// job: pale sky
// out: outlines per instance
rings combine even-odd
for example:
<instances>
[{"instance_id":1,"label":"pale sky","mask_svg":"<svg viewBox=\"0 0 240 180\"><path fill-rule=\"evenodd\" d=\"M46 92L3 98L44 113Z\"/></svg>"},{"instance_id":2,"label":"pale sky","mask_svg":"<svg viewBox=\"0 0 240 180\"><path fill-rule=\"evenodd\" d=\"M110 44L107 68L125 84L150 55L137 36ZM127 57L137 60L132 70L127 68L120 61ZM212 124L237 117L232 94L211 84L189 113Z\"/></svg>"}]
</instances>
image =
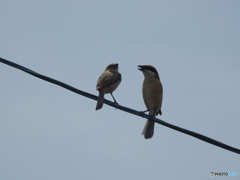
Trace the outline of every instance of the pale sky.
<instances>
[{"instance_id":1,"label":"pale sky","mask_svg":"<svg viewBox=\"0 0 240 180\"><path fill-rule=\"evenodd\" d=\"M240 49L240 0L205 0L187 1L151 0L113 1L103 0L55 1L1 0L0 5L0 41L0 56L38 72L66 83L84 91L97 95L96 84L98 78L108 64L119 63L119 70L122 75L122 81L114 95L119 104L141 111L146 109L142 97L141 91L143 76L137 69L137 65L151 64L158 70L164 89L164 96L162 108L163 115L157 117L165 121L210 137L240 149L240 121L239 117L240 101ZM196 180L211 179L210 172L238 172L240 177L240 158L238 154L225 150L163 126L156 124L153 139L145 140L141 133L146 120L140 117L129 114L106 105L99 111L95 111L96 101L83 97L6 65L0 63L1 100L0 127L0 180L65 180L88 179L121 180L125 179L150 180L165 179ZM111 95L105 95L106 99L112 100ZM223 177L216 177L213 179L223 179Z\"/></svg>"}]
</instances>

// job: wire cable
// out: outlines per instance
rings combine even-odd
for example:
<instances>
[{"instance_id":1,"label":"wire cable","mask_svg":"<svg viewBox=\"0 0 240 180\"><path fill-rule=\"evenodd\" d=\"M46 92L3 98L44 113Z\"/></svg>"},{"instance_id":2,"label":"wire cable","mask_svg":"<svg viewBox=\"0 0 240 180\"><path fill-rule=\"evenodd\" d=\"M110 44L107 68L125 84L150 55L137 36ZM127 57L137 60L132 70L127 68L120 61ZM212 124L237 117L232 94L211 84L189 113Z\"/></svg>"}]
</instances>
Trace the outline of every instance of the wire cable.
<instances>
[{"instance_id":1,"label":"wire cable","mask_svg":"<svg viewBox=\"0 0 240 180\"><path fill-rule=\"evenodd\" d=\"M157 123L162 125L180 132L191 136L211 144L222 148L235 153L240 154L240 149L233 147L218 141L203 135L186 129L180 127L169 123L155 117L150 116L142 112L117 104L107 100L104 100L104 103L108 105L116 108L129 113L148 119L150 119ZM0 57L0 62L1 62L8 65L23 71L25 72L41 79L57 85L76 93L83 96L97 101L98 97L89 93L82 91L76 88L64 83L36 72L23 66L17 64L13 62L7 60Z\"/></svg>"}]
</instances>

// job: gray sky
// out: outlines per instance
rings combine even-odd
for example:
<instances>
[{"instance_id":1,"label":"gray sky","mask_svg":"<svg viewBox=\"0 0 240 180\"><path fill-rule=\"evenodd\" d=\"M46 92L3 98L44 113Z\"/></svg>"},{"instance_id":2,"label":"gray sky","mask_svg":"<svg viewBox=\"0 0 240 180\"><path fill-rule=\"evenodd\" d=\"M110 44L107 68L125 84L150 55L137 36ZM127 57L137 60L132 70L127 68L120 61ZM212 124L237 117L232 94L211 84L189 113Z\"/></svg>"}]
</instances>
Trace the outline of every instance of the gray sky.
<instances>
[{"instance_id":1,"label":"gray sky","mask_svg":"<svg viewBox=\"0 0 240 180\"><path fill-rule=\"evenodd\" d=\"M165 1L154 0L110 1L85 0L75 1L30 1L2 0L0 4L0 40L0 56L90 93L97 94L95 87L98 78L107 65L114 62L118 63L122 77L122 82L114 94L119 104L138 110L145 110L141 92L143 76L137 69L137 65L150 64L157 68L164 88L164 96L161 119L168 122L205 135L240 149L239 113L240 103L240 50L240 0ZM0 108L0 141L1 145L0 158L0 180L49 180L102 179L111 180L136 179L140 180L173 179L195 180L210 179L210 172L238 172L240 177L240 156L160 125L155 125L155 135L151 140L145 140L141 134L145 123L145 119L117 110L106 105L100 111L95 111L96 102L34 77L4 64L0 64L1 99ZM112 100L111 95L105 95L107 99Z\"/></svg>"}]
</instances>

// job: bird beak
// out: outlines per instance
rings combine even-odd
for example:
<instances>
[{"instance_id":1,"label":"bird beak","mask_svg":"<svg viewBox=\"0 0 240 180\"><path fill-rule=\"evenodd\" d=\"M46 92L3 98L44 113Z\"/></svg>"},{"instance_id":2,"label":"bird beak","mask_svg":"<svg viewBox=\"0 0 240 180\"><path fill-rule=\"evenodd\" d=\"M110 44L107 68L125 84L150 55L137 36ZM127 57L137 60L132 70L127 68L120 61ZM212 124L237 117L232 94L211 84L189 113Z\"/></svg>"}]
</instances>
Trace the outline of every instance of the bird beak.
<instances>
[{"instance_id":1,"label":"bird beak","mask_svg":"<svg viewBox=\"0 0 240 180\"><path fill-rule=\"evenodd\" d=\"M137 66L139 67L138 70L143 71L144 70L142 66L141 65Z\"/></svg>"}]
</instances>

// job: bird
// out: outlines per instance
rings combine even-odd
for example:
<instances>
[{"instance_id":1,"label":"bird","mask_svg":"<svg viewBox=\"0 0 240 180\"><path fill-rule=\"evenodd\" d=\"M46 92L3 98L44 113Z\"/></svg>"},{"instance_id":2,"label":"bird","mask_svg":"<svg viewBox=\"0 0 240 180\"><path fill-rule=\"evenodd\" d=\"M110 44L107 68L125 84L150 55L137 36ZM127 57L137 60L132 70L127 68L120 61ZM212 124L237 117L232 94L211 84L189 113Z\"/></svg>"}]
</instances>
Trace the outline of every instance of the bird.
<instances>
[{"instance_id":1,"label":"bird","mask_svg":"<svg viewBox=\"0 0 240 180\"><path fill-rule=\"evenodd\" d=\"M113 95L113 91L117 88L121 81L121 75L118 71L118 63L114 63L110 64L106 67L104 72L102 73L98 79L96 87L96 91L97 89L99 92L98 100L97 101L96 110L98 110L102 108L104 101L104 95L108 93L110 93L114 101L114 103L118 103L117 102Z\"/></svg>"},{"instance_id":2,"label":"bird","mask_svg":"<svg viewBox=\"0 0 240 180\"><path fill-rule=\"evenodd\" d=\"M146 112L149 111L149 115L153 117L154 117L159 114L162 115L161 106L162 106L163 94L163 90L162 83L161 83L159 75L155 67L151 65L138 65L138 70L142 71L144 76L144 79L142 89L142 93L144 102L147 108L147 110L142 112ZM151 139L154 134L154 121L148 119L142 132L142 136L143 134L145 139Z\"/></svg>"}]
</instances>

